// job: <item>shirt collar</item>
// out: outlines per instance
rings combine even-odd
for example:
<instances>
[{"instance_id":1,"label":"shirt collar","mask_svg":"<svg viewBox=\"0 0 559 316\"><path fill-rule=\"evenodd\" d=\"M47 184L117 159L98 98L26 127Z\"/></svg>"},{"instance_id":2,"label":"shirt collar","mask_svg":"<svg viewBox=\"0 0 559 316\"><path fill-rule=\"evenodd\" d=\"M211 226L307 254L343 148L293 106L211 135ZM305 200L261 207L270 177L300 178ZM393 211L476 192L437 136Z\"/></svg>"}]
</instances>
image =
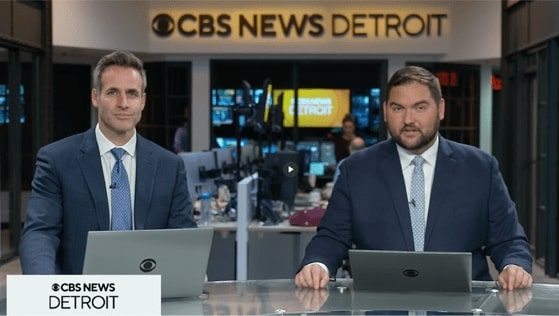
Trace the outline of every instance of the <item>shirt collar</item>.
<instances>
[{"instance_id":1,"label":"shirt collar","mask_svg":"<svg viewBox=\"0 0 559 316\"><path fill-rule=\"evenodd\" d=\"M420 156L424 158L425 162L431 166L434 166L435 164L438 151L439 136L437 133L435 141L431 147L430 147L424 152ZM403 170L408 167L412 164L412 161L416 155L410 152L402 147L396 143L398 153Z\"/></svg>"},{"instance_id":2,"label":"shirt collar","mask_svg":"<svg viewBox=\"0 0 559 316\"><path fill-rule=\"evenodd\" d=\"M99 124L97 124L95 130L96 139L98 144L100 154L103 155L109 152L115 147L119 147L112 143L111 141L107 139L100 129ZM122 148L131 156L135 156L136 142L137 136L135 131L134 134L128 142L122 146L119 146Z\"/></svg>"}]
</instances>

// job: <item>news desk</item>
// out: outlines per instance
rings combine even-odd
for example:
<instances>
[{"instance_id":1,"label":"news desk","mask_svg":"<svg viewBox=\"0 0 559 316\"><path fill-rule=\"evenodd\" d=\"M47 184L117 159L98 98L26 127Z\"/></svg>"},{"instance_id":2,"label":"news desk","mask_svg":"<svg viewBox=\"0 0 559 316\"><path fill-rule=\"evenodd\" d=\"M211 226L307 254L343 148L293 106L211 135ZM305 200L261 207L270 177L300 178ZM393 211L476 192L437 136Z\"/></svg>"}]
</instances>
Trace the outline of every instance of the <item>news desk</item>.
<instances>
[{"instance_id":1,"label":"news desk","mask_svg":"<svg viewBox=\"0 0 559 316\"><path fill-rule=\"evenodd\" d=\"M290 278L294 276L303 257L306 246L316 232L316 227L296 226L290 225L288 220L286 219L275 225L266 225L252 218L252 212L245 210L240 216L245 221L222 221L219 217L214 217L210 225L214 230L214 234L207 272L208 281L251 280L261 280ZM310 207L296 207L297 212ZM325 206L328 202L320 200L320 205Z\"/></svg>"},{"instance_id":2,"label":"news desk","mask_svg":"<svg viewBox=\"0 0 559 316\"><path fill-rule=\"evenodd\" d=\"M207 272L208 280L212 281L237 280L236 273L236 267L245 270L247 279L273 279L290 278L294 276L302 259L306 245L316 232L316 227L310 227L292 226L285 220L278 224L267 226L252 220L247 227L247 249L246 258L238 258L236 237L237 229L236 223L232 222L222 223L212 223L214 234Z\"/></svg>"},{"instance_id":3,"label":"news desk","mask_svg":"<svg viewBox=\"0 0 559 316\"><path fill-rule=\"evenodd\" d=\"M196 299L171 299L162 301L162 315L194 314L209 315L261 315L265 314L292 315L325 314L333 315L346 314L369 315L408 315L410 311L430 315L499 315L504 314L559 315L559 285L536 284L530 289L507 291L499 291L493 282L473 281L471 293L437 293L415 292L411 293L365 292L353 291L352 279L343 279L332 282L323 290L315 290L295 287L292 278L271 280L227 281L213 282L206 283L204 288L207 293Z\"/></svg>"}]
</instances>

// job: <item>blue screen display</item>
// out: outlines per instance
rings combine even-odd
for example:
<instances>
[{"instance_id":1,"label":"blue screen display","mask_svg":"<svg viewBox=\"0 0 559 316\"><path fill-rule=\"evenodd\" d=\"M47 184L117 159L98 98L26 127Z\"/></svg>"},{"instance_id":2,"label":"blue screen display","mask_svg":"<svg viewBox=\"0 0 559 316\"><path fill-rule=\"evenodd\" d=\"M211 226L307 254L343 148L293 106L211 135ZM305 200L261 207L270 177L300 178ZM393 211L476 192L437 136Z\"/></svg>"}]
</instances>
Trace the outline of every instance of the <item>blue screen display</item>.
<instances>
[{"instance_id":1,"label":"blue screen display","mask_svg":"<svg viewBox=\"0 0 559 316\"><path fill-rule=\"evenodd\" d=\"M216 140L217 144L222 148L235 147L237 146L237 142L236 138L231 138L217 137ZM240 139L240 142L241 146L246 146L248 143L248 139L242 138L244 139Z\"/></svg>"},{"instance_id":2,"label":"blue screen display","mask_svg":"<svg viewBox=\"0 0 559 316\"><path fill-rule=\"evenodd\" d=\"M232 110L234 110L230 107L216 106L212 108L212 122L213 126L215 126L228 125L233 123L233 115Z\"/></svg>"}]
</instances>

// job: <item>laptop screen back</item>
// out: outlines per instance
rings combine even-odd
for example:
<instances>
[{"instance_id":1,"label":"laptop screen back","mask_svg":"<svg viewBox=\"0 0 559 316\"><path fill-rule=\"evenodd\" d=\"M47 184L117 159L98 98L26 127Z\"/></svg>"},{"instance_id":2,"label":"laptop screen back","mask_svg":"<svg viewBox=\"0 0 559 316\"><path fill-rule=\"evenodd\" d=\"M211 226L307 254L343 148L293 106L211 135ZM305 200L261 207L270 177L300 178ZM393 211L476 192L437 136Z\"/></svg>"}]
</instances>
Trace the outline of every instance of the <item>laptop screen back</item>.
<instances>
[{"instance_id":1,"label":"laptop screen back","mask_svg":"<svg viewBox=\"0 0 559 316\"><path fill-rule=\"evenodd\" d=\"M84 261L83 274L131 274L135 275L152 274L161 274L161 290L162 298L185 297L198 297L202 292L213 236L213 228L186 228L179 229L140 230L128 231L89 231Z\"/></svg>"},{"instance_id":2,"label":"laptop screen back","mask_svg":"<svg viewBox=\"0 0 559 316\"><path fill-rule=\"evenodd\" d=\"M419 252L397 251L357 250L351 249L349 253L352 274L355 289L367 291L416 291L471 292L471 253L453 252Z\"/></svg>"}]
</instances>

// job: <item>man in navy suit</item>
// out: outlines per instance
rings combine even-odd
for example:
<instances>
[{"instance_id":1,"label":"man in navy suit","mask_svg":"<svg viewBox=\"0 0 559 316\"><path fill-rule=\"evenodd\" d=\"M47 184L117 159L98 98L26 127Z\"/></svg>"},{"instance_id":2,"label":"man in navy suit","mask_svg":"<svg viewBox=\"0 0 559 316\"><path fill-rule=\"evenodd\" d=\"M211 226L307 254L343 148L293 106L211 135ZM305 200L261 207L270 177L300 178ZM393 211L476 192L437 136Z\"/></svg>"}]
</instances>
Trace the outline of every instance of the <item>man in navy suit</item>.
<instances>
[{"instance_id":1,"label":"man in navy suit","mask_svg":"<svg viewBox=\"0 0 559 316\"><path fill-rule=\"evenodd\" d=\"M45 146L37 154L36 168L19 250L23 274L81 274L88 231L109 230L111 226L111 171L116 159L110 151L117 146L125 150L122 160L128 176L130 191L131 229L152 229L197 227L192 215L192 206L188 192L185 167L181 159L175 154L138 135L135 126L140 120L145 101L146 76L142 61L129 52L113 52L101 58L94 71L91 98L92 104L98 111L98 123L96 127Z\"/></svg>"},{"instance_id":2,"label":"man in navy suit","mask_svg":"<svg viewBox=\"0 0 559 316\"><path fill-rule=\"evenodd\" d=\"M408 66L398 70L389 80L387 88L387 100L383 103L384 117L391 138L360 151L349 157L341 167L341 173L335 185L325 214L321 221L316 234L308 245L299 271L295 277L295 284L300 287L322 288L328 283L330 274L335 273L353 245L360 249L395 250L415 251L410 208L415 202L410 195L410 191L414 157L421 156L423 160L425 202L424 251L472 252L472 275L474 280L491 280L486 255L490 257L499 272L498 282L504 290L532 287L532 258L526 236L518 220L516 210L498 168L498 164L495 158L477 148L445 139L438 134L440 121L444 119L445 104L437 77L421 67Z\"/></svg>"}]
</instances>

